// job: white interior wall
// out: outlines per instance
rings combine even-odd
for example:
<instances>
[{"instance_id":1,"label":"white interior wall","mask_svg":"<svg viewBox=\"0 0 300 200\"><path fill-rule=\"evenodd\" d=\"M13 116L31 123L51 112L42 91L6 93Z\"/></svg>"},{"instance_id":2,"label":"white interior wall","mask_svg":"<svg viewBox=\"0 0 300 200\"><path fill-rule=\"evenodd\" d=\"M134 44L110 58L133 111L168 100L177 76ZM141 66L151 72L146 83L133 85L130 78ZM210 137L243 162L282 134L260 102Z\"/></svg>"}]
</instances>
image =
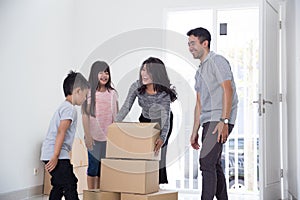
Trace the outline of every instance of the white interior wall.
<instances>
[{"instance_id":1,"label":"white interior wall","mask_svg":"<svg viewBox=\"0 0 300 200\"><path fill-rule=\"evenodd\" d=\"M296 57L296 64L294 65L296 69L296 76L297 76L295 85L297 86L295 91L296 95L296 102L298 102L296 105L296 111L297 115L296 116L297 122L297 126L295 131L292 132L296 135L297 135L297 145L294 147L298 147L296 149L297 154L295 158L297 161L297 166L296 164L298 170L297 173L297 182L295 183L297 188L298 189L294 192L297 192L296 199L300 199L300 150L300 144L299 146L300 140L300 134L299 136L300 129L300 125L299 121L300 117L300 103L299 105L300 99L300 78L299 80L300 72L300 38L299 40L300 32L300 2L296 1L295 11L296 15L294 19L295 19L296 23L296 35L295 39L296 47L295 51L296 53L295 59ZM294 150L293 148L292 151Z\"/></svg>"},{"instance_id":2,"label":"white interior wall","mask_svg":"<svg viewBox=\"0 0 300 200\"><path fill-rule=\"evenodd\" d=\"M163 14L165 9L182 7L195 8L211 7L217 4L229 7L233 5L250 5L256 2L246 0L242 1L238 0L225 1L219 0L208 1L190 0L186 1L176 0L158 1L160 0L146 1L131 0L127 1L115 1L79 0L73 1L45 0L41 1L35 0L1 0L0 5L0 58L1 90L3 94L0 101L2 106L1 113L1 125L0 156L1 162L0 179L0 194L23 189L42 184L42 166L39 160L39 149L54 110L63 99L63 93L61 87L63 79L69 69L80 69L86 59L92 51L104 42L123 32L149 27L163 28ZM300 157L298 143L300 139L297 133L300 129L300 123L295 119L299 119L300 108L296 103L300 100L299 80L296 76L300 73L299 64L299 39L295 36L300 34L299 26L294 19L299 19L299 2L295 0L287 0L287 6L290 10L287 23L294 23L295 28L289 26L287 42L290 59L287 59L288 92L287 97L288 104L289 132L289 183L290 190L294 196L300 197L297 183L300 179L299 175ZM37 177L33 175L33 167L38 167L40 171ZM110 48L118 48L118 45Z\"/></svg>"},{"instance_id":3,"label":"white interior wall","mask_svg":"<svg viewBox=\"0 0 300 200\"><path fill-rule=\"evenodd\" d=\"M0 47L1 101L1 125L0 156L1 160L0 181L0 194L12 191L20 190L42 184L43 177L42 175L43 169L39 160L40 150L40 146L48 127L49 121L56 107L63 101L62 81L68 70L75 67L72 57L72 49L73 35L72 26L73 18L72 0L58 1L60 0L48 0L44 1L30 0L19 1L17 0L1 0L0 5ZM39 172L37 176L33 175L33 168L38 168Z\"/></svg>"},{"instance_id":4,"label":"white interior wall","mask_svg":"<svg viewBox=\"0 0 300 200\"><path fill-rule=\"evenodd\" d=\"M287 173L288 179L288 192L298 199L299 199L300 195L299 183L300 179L300 168L299 170L300 162L300 149L299 145L300 138L298 133L300 130L299 117L300 107L298 103L300 99L299 92L299 76L300 72L299 67L299 56L300 52L299 45L300 45L298 37L300 33L299 18L300 5L299 1L295 0L286 0L286 19L285 23L286 33L286 44L287 56L286 61L287 83L287 114L288 120L287 118L288 125L287 123L288 130L287 134L288 144L288 169Z\"/></svg>"}]
</instances>

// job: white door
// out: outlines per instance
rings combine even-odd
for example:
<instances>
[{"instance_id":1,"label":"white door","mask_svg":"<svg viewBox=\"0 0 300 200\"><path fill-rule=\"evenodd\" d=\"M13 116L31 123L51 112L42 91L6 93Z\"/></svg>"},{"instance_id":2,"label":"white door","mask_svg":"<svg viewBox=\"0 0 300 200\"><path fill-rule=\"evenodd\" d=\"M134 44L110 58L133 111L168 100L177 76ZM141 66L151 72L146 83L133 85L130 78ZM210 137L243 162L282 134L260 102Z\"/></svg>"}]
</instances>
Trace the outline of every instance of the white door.
<instances>
[{"instance_id":1,"label":"white door","mask_svg":"<svg viewBox=\"0 0 300 200\"><path fill-rule=\"evenodd\" d=\"M261 89L260 101L261 105L261 115L260 119L261 127L260 164L260 179L261 199L268 200L281 199L281 165L280 130L281 126L280 115L280 88L279 41L279 4L273 0L263 0L262 7L262 52L261 56L262 62Z\"/></svg>"}]
</instances>

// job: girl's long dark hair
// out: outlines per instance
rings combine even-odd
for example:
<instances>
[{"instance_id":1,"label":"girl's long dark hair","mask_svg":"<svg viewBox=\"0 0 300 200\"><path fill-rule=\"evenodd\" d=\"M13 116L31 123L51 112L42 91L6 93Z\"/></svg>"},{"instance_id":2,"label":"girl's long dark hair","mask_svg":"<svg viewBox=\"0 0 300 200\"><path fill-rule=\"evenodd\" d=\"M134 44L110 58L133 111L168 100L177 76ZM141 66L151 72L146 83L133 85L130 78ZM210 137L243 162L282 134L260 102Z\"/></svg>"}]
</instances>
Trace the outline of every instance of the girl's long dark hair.
<instances>
[{"instance_id":1,"label":"girl's long dark hair","mask_svg":"<svg viewBox=\"0 0 300 200\"><path fill-rule=\"evenodd\" d=\"M177 94L174 87L172 89L171 86L170 81L164 63L158 58L152 57L150 57L144 61L140 69L139 81L141 85L141 86L138 90L140 94L144 94L147 86L143 85L142 81L141 72L145 64L148 73L149 73L153 81L154 91L160 92L164 92L163 91L167 93L167 95L170 95L171 102L175 101L177 98Z\"/></svg>"},{"instance_id":2,"label":"girl's long dark hair","mask_svg":"<svg viewBox=\"0 0 300 200\"><path fill-rule=\"evenodd\" d=\"M109 76L108 82L105 85L105 86L109 93L111 89L112 90L115 90L112 86L110 69L108 64L106 62L102 61L97 61L92 64L89 76L89 81L91 88L91 101L90 110L87 110L87 100L83 103L82 108L83 113L88 114L94 117L95 117L95 94L98 88L99 90L100 88L100 83L98 77L99 72L108 72Z\"/></svg>"}]
</instances>

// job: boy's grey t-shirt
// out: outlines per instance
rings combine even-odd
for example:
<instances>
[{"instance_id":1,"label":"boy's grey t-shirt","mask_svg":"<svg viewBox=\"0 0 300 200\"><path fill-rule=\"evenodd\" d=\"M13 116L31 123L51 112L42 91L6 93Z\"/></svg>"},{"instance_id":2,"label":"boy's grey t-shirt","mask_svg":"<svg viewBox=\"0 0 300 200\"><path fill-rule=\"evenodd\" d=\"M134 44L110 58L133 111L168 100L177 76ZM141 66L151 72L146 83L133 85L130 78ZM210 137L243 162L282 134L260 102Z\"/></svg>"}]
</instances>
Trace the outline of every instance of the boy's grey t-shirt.
<instances>
[{"instance_id":1,"label":"boy's grey t-shirt","mask_svg":"<svg viewBox=\"0 0 300 200\"><path fill-rule=\"evenodd\" d=\"M71 150L75 135L76 131L77 119L77 113L76 109L70 102L66 101L64 101L58 108L54 114L50 122L50 124L47 133L46 138L43 143L41 151L41 157L40 159L44 161L49 160L51 159L54 153L54 149L59 125L61 120L65 120L68 119L72 121L70 126L67 131L65 137L61 150L59 157L59 159L70 159L69 154Z\"/></svg>"},{"instance_id":2,"label":"boy's grey t-shirt","mask_svg":"<svg viewBox=\"0 0 300 200\"><path fill-rule=\"evenodd\" d=\"M215 52L211 51L210 52L205 59L200 65L196 73L195 78L195 90L200 93L201 108L200 121L201 125L209 121L219 121L222 115L222 109L223 89L220 84L226 80L230 80L233 91L232 103L232 107L229 122L230 124L234 124L236 119L237 113L238 96L237 96L235 83L229 62L222 56L214 53Z\"/></svg>"}]
</instances>

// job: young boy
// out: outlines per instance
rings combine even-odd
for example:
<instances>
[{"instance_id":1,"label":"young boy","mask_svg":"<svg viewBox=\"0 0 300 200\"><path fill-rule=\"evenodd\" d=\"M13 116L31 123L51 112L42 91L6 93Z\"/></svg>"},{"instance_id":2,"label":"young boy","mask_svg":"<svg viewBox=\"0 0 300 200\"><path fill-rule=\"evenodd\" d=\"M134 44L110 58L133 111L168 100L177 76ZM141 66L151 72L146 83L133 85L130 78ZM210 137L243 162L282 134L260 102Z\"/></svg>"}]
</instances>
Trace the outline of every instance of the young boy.
<instances>
[{"instance_id":1,"label":"young boy","mask_svg":"<svg viewBox=\"0 0 300 200\"><path fill-rule=\"evenodd\" d=\"M86 99L87 94L89 90L89 84L82 74L71 71L65 79L63 83L63 88L66 99L57 109L53 116L49 126L46 138L43 143L41 151L41 159L45 164L45 169L52 175L51 181L52 189L50 193L49 200L59 200L64 196L66 200L79 200L77 190L77 179L73 171L73 167L70 162L69 153L71 149L76 131L77 119L77 112L74 106L76 105L80 106Z\"/></svg>"}]
</instances>

